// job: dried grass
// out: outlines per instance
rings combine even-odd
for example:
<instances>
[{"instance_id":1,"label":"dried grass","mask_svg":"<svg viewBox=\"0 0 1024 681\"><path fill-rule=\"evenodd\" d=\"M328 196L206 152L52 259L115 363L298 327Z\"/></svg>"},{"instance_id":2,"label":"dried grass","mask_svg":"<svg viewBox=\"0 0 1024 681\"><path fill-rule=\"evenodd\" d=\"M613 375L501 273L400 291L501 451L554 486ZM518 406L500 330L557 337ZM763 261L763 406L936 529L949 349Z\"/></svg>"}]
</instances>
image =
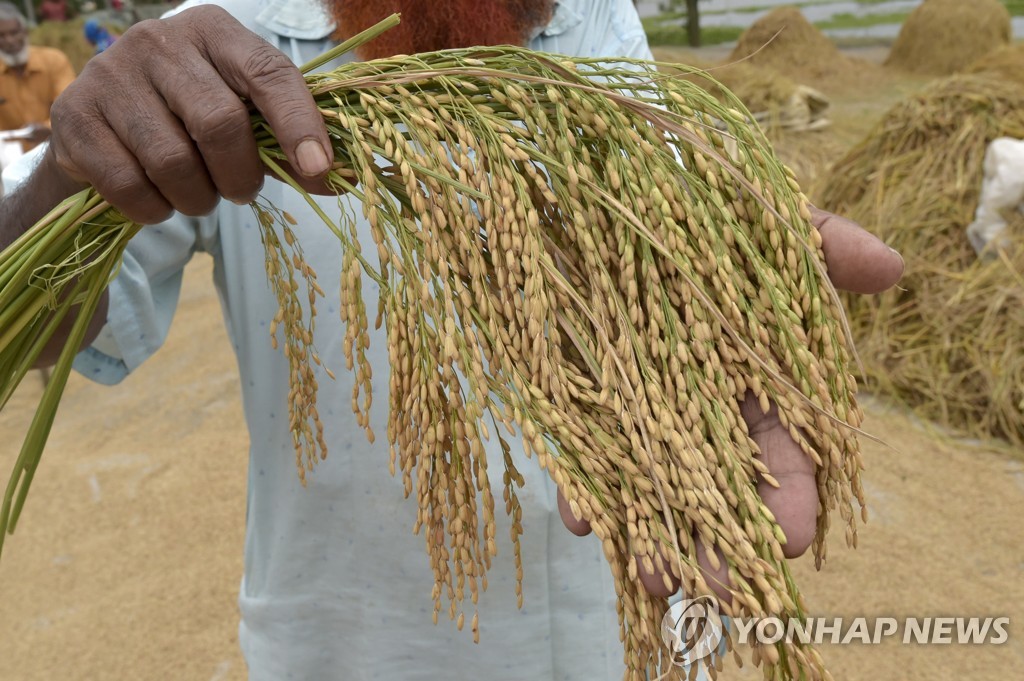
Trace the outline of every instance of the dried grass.
<instances>
[{"instance_id":1,"label":"dried grass","mask_svg":"<svg viewBox=\"0 0 1024 681\"><path fill-rule=\"evenodd\" d=\"M792 171L812 203L820 204L819 195L831 166L845 155L849 148L832 129L817 131L791 131L780 129L769 129L766 133L780 160Z\"/></svg>"},{"instance_id":2,"label":"dried grass","mask_svg":"<svg viewBox=\"0 0 1024 681\"><path fill-rule=\"evenodd\" d=\"M987 54L968 66L964 72L968 74L979 74L997 77L1017 83L1024 88L1024 42L1002 47Z\"/></svg>"},{"instance_id":3,"label":"dried grass","mask_svg":"<svg viewBox=\"0 0 1024 681\"><path fill-rule=\"evenodd\" d=\"M993 50L1009 43L1011 38L1011 18L1007 9L997 0L927 0L913 11L904 23L885 64L909 72L930 75L949 75L961 70Z\"/></svg>"},{"instance_id":4,"label":"dried grass","mask_svg":"<svg viewBox=\"0 0 1024 681\"><path fill-rule=\"evenodd\" d=\"M848 84L868 78L879 69L873 63L843 55L833 42L805 18L798 8L785 6L773 10L756 22L742 35L727 62L741 62L768 69L797 81L828 91L838 83Z\"/></svg>"},{"instance_id":5,"label":"dried grass","mask_svg":"<svg viewBox=\"0 0 1024 681\"><path fill-rule=\"evenodd\" d=\"M31 29L29 36L29 41L31 45L50 47L60 50L69 58L76 73L80 73L88 61L94 54L94 47L85 39L83 31L84 19L78 18L64 22L45 22Z\"/></svg>"},{"instance_id":6,"label":"dried grass","mask_svg":"<svg viewBox=\"0 0 1024 681\"><path fill-rule=\"evenodd\" d=\"M894 107L862 142L836 164L823 189L823 206L857 219L904 255L908 266L900 289L874 297L849 297L846 301L858 347L874 389L914 405L920 413L973 436L997 436L1024 443L1024 280L1024 250L1019 227L1012 248L992 259L978 260L964 232L973 219L981 190L983 161L989 142L1000 136L1024 138L1024 92L1018 84L997 78L972 75L946 78Z\"/></svg>"}]
</instances>

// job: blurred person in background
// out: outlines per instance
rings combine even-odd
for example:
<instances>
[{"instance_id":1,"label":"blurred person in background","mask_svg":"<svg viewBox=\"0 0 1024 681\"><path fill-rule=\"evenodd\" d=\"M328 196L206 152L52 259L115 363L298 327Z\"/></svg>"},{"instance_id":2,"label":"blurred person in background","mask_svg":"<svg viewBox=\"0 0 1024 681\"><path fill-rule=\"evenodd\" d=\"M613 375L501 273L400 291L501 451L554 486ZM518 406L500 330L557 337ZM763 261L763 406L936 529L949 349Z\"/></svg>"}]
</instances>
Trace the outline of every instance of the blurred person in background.
<instances>
[{"instance_id":1,"label":"blurred person in background","mask_svg":"<svg viewBox=\"0 0 1024 681\"><path fill-rule=\"evenodd\" d=\"M300 181L315 185L328 170L333 154L323 120L295 63L301 64L400 8L403 24L361 50L363 59L475 45L517 43L538 50L585 57L652 58L633 0L326 0L189 0L170 18L136 24L95 60L55 106L52 141L4 173L4 181L21 187L0 204L0 246L9 243L58 202L89 183L134 221L157 225L134 236L94 325L91 344L76 357L75 369L100 383L117 384L161 348L177 306L185 265L201 250L215 259L214 279L239 367L241 391L250 441L244 572L239 591L240 639L251 681L393 679L399 681L621 681L624 669L614 585L599 541L575 538L591 529L570 514L549 476L512 441L511 457L527 481L519 494L526 533L522 540L525 604L518 609L507 516L497 512L499 553L479 602L480 643L447 619L431 624L433 578L422 537L411 534L417 504L405 497L402 477L389 475L387 438L370 443L349 406L355 377L350 371L320 381L319 397L330 454L302 486L298 479L287 411L289 365L266 337L279 302L266 282L264 252L248 202L259 196L297 218L296 235L321 282L340 280L340 245L299 194L277 179L264 177L243 95L269 120ZM818 504L814 468L777 417L754 408L746 418L766 464L783 486L765 499L785 529L787 555L800 555L813 537ZM863 294L892 287L903 269L899 255L846 219L816 212L830 274L836 286ZM390 364L384 329L370 330L369 360L377 392L389 384ZM322 356L341 358L345 329L336 315L324 315L315 332ZM376 394L369 419L376 433L387 432L387 399ZM363 287L367 310L377 309L378 287L366 276ZM501 500L503 466L489 466L494 496ZM318 197L321 210L338 215L338 196ZM358 218L358 239L373 244L368 220ZM668 593L659 576L644 575L649 591ZM488 445L487 460L501 463L503 454L493 439ZM340 198L361 216L356 198Z\"/></svg>"},{"instance_id":2,"label":"blurred person in background","mask_svg":"<svg viewBox=\"0 0 1024 681\"><path fill-rule=\"evenodd\" d=\"M26 18L16 6L6 2L0 2L0 131L27 130L20 138L26 151L50 137L50 109L56 99L75 78L73 67L65 54L57 49L29 45Z\"/></svg>"},{"instance_id":3,"label":"blurred person in background","mask_svg":"<svg viewBox=\"0 0 1024 681\"><path fill-rule=\"evenodd\" d=\"M86 39L95 49L94 54L100 54L111 46L115 42L115 37L95 19L88 19L83 26L84 35Z\"/></svg>"},{"instance_id":4,"label":"blurred person in background","mask_svg":"<svg viewBox=\"0 0 1024 681\"><path fill-rule=\"evenodd\" d=\"M37 14L40 22L63 22L67 20L69 15L67 0L42 0L37 11Z\"/></svg>"},{"instance_id":5,"label":"blurred person in background","mask_svg":"<svg viewBox=\"0 0 1024 681\"><path fill-rule=\"evenodd\" d=\"M115 20L126 27L137 23L141 20L138 11L135 6L133 0L110 0L111 18Z\"/></svg>"}]
</instances>

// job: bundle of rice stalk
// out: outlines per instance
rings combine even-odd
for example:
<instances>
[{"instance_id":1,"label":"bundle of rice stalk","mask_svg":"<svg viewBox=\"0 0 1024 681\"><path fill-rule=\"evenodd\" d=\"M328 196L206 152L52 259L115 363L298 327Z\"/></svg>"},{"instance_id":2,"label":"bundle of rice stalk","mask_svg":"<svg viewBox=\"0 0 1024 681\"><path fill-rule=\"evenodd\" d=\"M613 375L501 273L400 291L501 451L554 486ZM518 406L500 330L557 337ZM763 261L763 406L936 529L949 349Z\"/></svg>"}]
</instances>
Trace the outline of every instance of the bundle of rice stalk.
<instances>
[{"instance_id":1,"label":"bundle of rice stalk","mask_svg":"<svg viewBox=\"0 0 1024 681\"><path fill-rule=\"evenodd\" d=\"M964 72L970 74L983 74L1012 81L1024 87L1024 43L1018 43L1000 48L989 53L972 63Z\"/></svg>"},{"instance_id":2,"label":"bundle of rice stalk","mask_svg":"<svg viewBox=\"0 0 1024 681\"><path fill-rule=\"evenodd\" d=\"M1011 16L1006 7L997 0L976 0L966 3L961 0L926 0L907 17L884 65L916 73L931 75L950 75L964 68L987 53L1009 43L1012 35Z\"/></svg>"},{"instance_id":3,"label":"bundle of rice stalk","mask_svg":"<svg viewBox=\"0 0 1024 681\"><path fill-rule=\"evenodd\" d=\"M787 114L794 110L795 101L806 88L772 69L755 66L746 62L724 63L719 65L703 64L687 53L671 48L654 48L654 54L659 60L686 65L675 67L664 65L661 70L690 80L723 102L738 98L762 127L777 157L791 170L804 191L813 191L813 182L819 182L827 166L844 154L847 149L836 137L818 130L812 135L806 134L807 130L793 124L795 119Z\"/></svg>"},{"instance_id":4,"label":"bundle of rice stalk","mask_svg":"<svg viewBox=\"0 0 1024 681\"><path fill-rule=\"evenodd\" d=\"M873 388L913 405L921 414L967 434L984 437L997 436L1024 443L1024 356L1019 352L1024 338L1024 288L1020 274L1024 269L1024 252L1018 231L1009 250L979 260L964 231L973 220L981 191L984 155L990 142L999 137L1024 138L1024 92L1012 81L981 76L951 76L894 107L859 145L834 166L821 192L822 205L857 219L906 256L906 270L900 288L870 299L846 299L855 338Z\"/></svg>"},{"instance_id":5,"label":"bundle of rice stalk","mask_svg":"<svg viewBox=\"0 0 1024 681\"><path fill-rule=\"evenodd\" d=\"M800 82L829 91L840 86L852 86L862 80L873 79L878 69L868 61L852 58L842 54L833 42L824 33L811 23L796 6L783 6L771 10L743 33L726 61L731 64L741 62L777 72Z\"/></svg>"},{"instance_id":6,"label":"bundle of rice stalk","mask_svg":"<svg viewBox=\"0 0 1024 681\"><path fill-rule=\"evenodd\" d=\"M458 50L350 64L307 80L332 137L337 160L330 182L360 199L376 244L359 244L351 217L320 215L342 244L341 315L347 326L346 364L358 377L352 405L369 431L370 371L365 359L370 315L386 327L392 367L388 429L393 469L420 505L414 528L423 530L434 578L435 618L444 605L460 625L474 605L496 551L494 509L486 468L505 466L504 508L513 518L514 559L521 569L521 481L502 430L521 433L524 448L549 472L575 514L591 523L615 577L628 680L683 677L660 637L667 600L649 595L638 578L639 567L673 574L691 596L711 592L697 564L698 545L711 556L720 548L729 569L732 615L803 619L805 606L783 558L784 535L756 492L759 478L774 484L741 417L740 401L750 394L765 409L774 402L792 435L817 465L820 505L814 552L821 561L832 511L839 509L850 544L856 540L853 502L862 500L856 427L860 421L841 306L825 275L819 239L800 189L741 109L724 106L691 83L659 76L653 63L614 64L505 47ZM129 224L90 191L69 199L0 257L0 304L7 322L0 352L7 376L22 377L60 315L74 302L85 308L45 394L4 500L0 530L13 530L86 318L137 225ZM290 414L299 474L303 479L326 450L315 402L320 365L311 331L322 290L291 229L292 216L258 203L268 278L280 301L272 342L282 339L291 370ZM752 653L769 678L830 678L816 649L798 640L757 647ZM283 154L266 122L253 118L265 165L278 173ZM380 285L380 309L368 312L359 291L364 272ZM499 437L504 461L487 461L483 441ZM392 23L392 19L338 49L352 48ZM16 380L3 384L5 400Z\"/></svg>"}]
</instances>

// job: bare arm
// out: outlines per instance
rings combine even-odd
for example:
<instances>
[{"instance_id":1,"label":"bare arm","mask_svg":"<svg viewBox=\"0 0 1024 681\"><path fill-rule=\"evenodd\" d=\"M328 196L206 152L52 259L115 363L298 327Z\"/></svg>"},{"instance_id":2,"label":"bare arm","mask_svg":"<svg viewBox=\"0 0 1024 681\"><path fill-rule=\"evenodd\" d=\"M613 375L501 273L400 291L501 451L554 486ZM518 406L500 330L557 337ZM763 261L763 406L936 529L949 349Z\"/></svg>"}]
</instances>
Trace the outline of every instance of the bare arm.
<instances>
[{"instance_id":1,"label":"bare arm","mask_svg":"<svg viewBox=\"0 0 1024 681\"><path fill-rule=\"evenodd\" d=\"M15 191L0 202L0 250L5 249L63 199L82 189L85 185L73 180L57 170L53 164L52 155L48 152L30 179Z\"/></svg>"}]
</instances>

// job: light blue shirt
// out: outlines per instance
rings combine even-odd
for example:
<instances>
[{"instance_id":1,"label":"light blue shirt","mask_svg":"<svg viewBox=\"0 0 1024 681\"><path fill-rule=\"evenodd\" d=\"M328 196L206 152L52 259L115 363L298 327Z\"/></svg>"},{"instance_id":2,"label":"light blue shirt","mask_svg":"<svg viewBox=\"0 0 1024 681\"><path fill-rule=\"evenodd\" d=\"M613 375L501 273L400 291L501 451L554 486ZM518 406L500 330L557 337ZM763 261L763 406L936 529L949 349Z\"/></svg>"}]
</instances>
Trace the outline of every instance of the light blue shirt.
<instances>
[{"instance_id":1,"label":"light blue shirt","mask_svg":"<svg viewBox=\"0 0 1024 681\"><path fill-rule=\"evenodd\" d=\"M438 625L431 624L433 579L423 537L411 534L417 503L404 497L401 480L389 476L386 432L389 374L384 333L371 331L369 356L373 369L375 396L371 417L377 443L369 445L349 408L352 380L342 357L343 330L336 311L341 250L338 242L301 198L283 184L268 179L262 197L298 218L298 237L328 296L321 306L315 342L338 380L319 377L319 403L330 454L309 476L306 489L299 484L287 419L288 367L282 353L271 348L267 331L277 303L266 282L262 247L251 210L224 201L213 215L198 220L180 216L144 230L130 243L121 271L111 286L109 320L97 341L77 357L76 369L101 383L116 384L162 346L178 301L183 269L195 252L206 252L216 260L214 278L239 366L245 414L251 437L244 575L240 595L240 639L253 681L385 679L389 681L487 680L494 681L620 681L624 670L612 578L596 538L574 538L563 526L557 513L555 487L534 460L516 460L528 483L522 491L525 605L517 611L508 520L498 508L499 553L479 603L480 644L474 644L468 627L459 633L443 611ZM529 45L534 49L571 55L652 58L632 0L562 0L550 24ZM216 0L240 21L301 64L329 47L330 24L309 0ZM500 449L488 450L494 494L500 503L502 464ZM376 309L376 286L367 278L362 286L368 310ZM366 224L359 225L362 244L373 244ZM335 198L322 200L325 210L338 210ZM204 3L194 0L180 9Z\"/></svg>"}]
</instances>

